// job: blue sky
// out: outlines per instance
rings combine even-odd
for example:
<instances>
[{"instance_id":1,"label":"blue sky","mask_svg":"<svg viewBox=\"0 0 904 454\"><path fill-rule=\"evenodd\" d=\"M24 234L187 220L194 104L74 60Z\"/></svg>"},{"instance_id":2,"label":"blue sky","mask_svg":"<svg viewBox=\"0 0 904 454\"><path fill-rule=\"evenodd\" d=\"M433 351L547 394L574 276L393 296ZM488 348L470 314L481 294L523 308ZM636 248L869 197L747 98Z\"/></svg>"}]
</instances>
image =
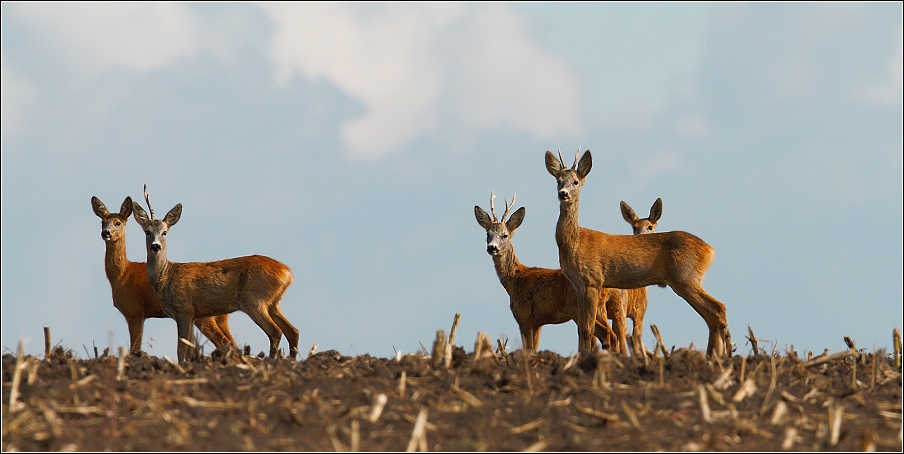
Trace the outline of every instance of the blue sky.
<instances>
[{"instance_id":1,"label":"blue sky","mask_svg":"<svg viewBox=\"0 0 904 454\"><path fill-rule=\"evenodd\" d=\"M742 354L747 326L781 350L841 350L848 335L864 348L891 347L891 332L902 325L902 8L900 3L414 4L2 3L2 347L12 349L21 338L30 354L43 352L42 326L50 326L54 341L83 355L84 347L126 346L129 334L123 317L113 306L103 267L104 245L89 200L95 195L113 210L128 196L139 199L145 183L158 214L182 202L184 214L167 241L169 259L187 263L263 253L290 266L295 278L281 306L301 334L300 347L386 357L419 349L461 314L457 343L470 350L479 330L520 348L520 336L473 213L474 204L487 209L490 190L527 208L525 220L512 241L524 265L559 268L554 232L558 209L554 181L543 165L544 151L591 149L595 163L582 192L580 224L609 233L630 234L617 206L622 199L643 214L658 196L664 200L658 231L685 230L702 238L718 251L703 285L726 305L730 331ZM704 321L670 289L651 288L644 335L648 349L655 344L648 325L657 324L667 345L705 347L707 332ZM175 322L154 318L145 322L144 351L175 357ZM578 350L574 323L544 327L539 347L567 355ZM229 318L236 342L266 351L267 337L241 312ZM133 219L127 226L129 259L146 260L141 231Z\"/></svg>"}]
</instances>

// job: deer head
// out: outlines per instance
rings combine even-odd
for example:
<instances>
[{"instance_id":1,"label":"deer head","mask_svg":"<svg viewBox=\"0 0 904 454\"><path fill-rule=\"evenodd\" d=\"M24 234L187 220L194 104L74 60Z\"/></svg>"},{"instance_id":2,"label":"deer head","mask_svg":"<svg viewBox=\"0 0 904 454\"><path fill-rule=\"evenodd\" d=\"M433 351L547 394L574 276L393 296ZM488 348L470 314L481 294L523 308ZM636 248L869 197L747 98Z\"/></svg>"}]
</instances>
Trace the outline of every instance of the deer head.
<instances>
[{"instance_id":1,"label":"deer head","mask_svg":"<svg viewBox=\"0 0 904 454\"><path fill-rule=\"evenodd\" d=\"M620 202L621 211L624 219L632 226L633 234L654 233L658 221L662 213L662 202L661 198L657 198L650 210L649 218L639 219L631 207L624 201Z\"/></svg>"},{"instance_id":2,"label":"deer head","mask_svg":"<svg viewBox=\"0 0 904 454\"><path fill-rule=\"evenodd\" d=\"M572 203L579 199L580 191L583 184L592 167L592 160L589 150L585 151L579 162L578 160L579 148L575 156L575 161L571 168L567 168L562 157L560 149L558 160L550 151L546 151L545 157L546 167L550 174L556 178L558 191L558 197L561 203Z\"/></svg>"},{"instance_id":3,"label":"deer head","mask_svg":"<svg viewBox=\"0 0 904 454\"><path fill-rule=\"evenodd\" d=\"M151 213L150 217L137 202L133 203L134 216L137 221L145 232L147 251L150 253L156 254L163 251L165 256L166 238L168 230L177 223L181 216L182 208L181 202L169 211L163 220L154 219L154 212L149 201L149 195L146 190L145 185L144 196Z\"/></svg>"},{"instance_id":4,"label":"deer head","mask_svg":"<svg viewBox=\"0 0 904 454\"><path fill-rule=\"evenodd\" d=\"M91 202L94 213L102 220L102 225L101 236L105 242L113 242L123 239L125 234L124 229L129 217L132 213L132 202L130 197L126 197L122 205L119 213L110 213L103 203L96 197L92 197Z\"/></svg>"},{"instance_id":5,"label":"deer head","mask_svg":"<svg viewBox=\"0 0 904 454\"><path fill-rule=\"evenodd\" d=\"M508 221L504 221L515 202L515 195L510 205L506 199L506 209L501 219L497 219L494 207L495 194L491 192L490 206L492 214L492 218L482 209L478 206L473 207L477 221L487 232L487 252L491 255L496 256L512 250L511 239L515 231L520 225L524 219L525 211L524 207L520 208L513 213Z\"/></svg>"}]
</instances>

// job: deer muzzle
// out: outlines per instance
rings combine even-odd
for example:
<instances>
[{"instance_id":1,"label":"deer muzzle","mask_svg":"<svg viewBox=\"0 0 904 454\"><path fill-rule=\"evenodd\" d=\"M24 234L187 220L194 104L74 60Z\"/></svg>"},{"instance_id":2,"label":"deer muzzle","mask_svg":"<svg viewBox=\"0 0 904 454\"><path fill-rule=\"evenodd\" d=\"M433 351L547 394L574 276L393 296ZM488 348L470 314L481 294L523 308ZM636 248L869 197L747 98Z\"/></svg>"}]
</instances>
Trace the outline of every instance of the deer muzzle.
<instances>
[{"instance_id":1,"label":"deer muzzle","mask_svg":"<svg viewBox=\"0 0 904 454\"><path fill-rule=\"evenodd\" d=\"M157 253L158 252L162 249L161 245L158 243L152 243L150 246L150 250L153 252Z\"/></svg>"},{"instance_id":2,"label":"deer muzzle","mask_svg":"<svg viewBox=\"0 0 904 454\"><path fill-rule=\"evenodd\" d=\"M493 255L498 254L499 250L499 249L496 245L492 244L490 244L487 246L487 250L488 254Z\"/></svg>"},{"instance_id":3,"label":"deer muzzle","mask_svg":"<svg viewBox=\"0 0 904 454\"><path fill-rule=\"evenodd\" d=\"M105 229L101 231L101 237L106 241L108 241L112 239L112 235L110 231Z\"/></svg>"}]
</instances>

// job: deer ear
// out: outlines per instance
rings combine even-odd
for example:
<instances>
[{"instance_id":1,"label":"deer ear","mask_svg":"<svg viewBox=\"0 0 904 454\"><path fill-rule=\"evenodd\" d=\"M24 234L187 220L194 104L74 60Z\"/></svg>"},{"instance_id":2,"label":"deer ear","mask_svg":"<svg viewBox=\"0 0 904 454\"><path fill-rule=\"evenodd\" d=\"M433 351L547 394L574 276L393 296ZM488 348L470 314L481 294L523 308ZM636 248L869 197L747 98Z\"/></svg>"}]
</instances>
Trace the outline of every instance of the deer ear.
<instances>
[{"instance_id":1,"label":"deer ear","mask_svg":"<svg viewBox=\"0 0 904 454\"><path fill-rule=\"evenodd\" d=\"M138 223L143 227L150 221L147 214L140 205L140 204L134 201L132 205L133 209L133 216Z\"/></svg>"},{"instance_id":2,"label":"deer ear","mask_svg":"<svg viewBox=\"0 0 904 454\"><path fill-rule=\"evenodd\" d=\"M525 208L521 207L512 214L509 219L506 223L506 226L511 233L520 226L523 221L525 214Z\"/></svg>"},{"instance_id":3,"label":"deer ear","mask_svg":"<svg viewBox=\"0 0 904 454\"><path fill-rule=\"evenodd\" d=\"M170 210L164 218L163 221L170 227L174 226L180 218L182 213L182 206L180 202Z\"/></svg>"},{"instance_id":4,"label":"deer ear","mask_svg":"<svg viewBox=\"0 0 904 454\"><path fill-rule=\"evenodd\" d=\"M620 205L622 215L626 222L632 225L639 219L636 214L630 206L625 202L621 200Z\"/></svg>"},{"instance_id":5,"label":"deer ear","mask_svg":"<svg viewBox=\"0 0 904 454\"><path fill-rule=\"evenodd\" d=\"M592 166L592 160L591 155L588 149L581 158L578 165L577 172L580 178L584 179L590 171Z\"/></svg>"},{"instance_id":6,"label":"deer ear","mask_svg":"<svg viewBox=\"0 0 904 454\"><path fill-rule=\"evenodd\" d=\"M478 224L485 229L489 229L492 223L492 222L489 216L483 209L478 206L474 206L474 211Z\"/></svg>"},{"instance_id":7,"label":"deer ear","mask_svg":"<svg viewBox=\"0 0 904 454\"><path fill-rule=\"evenodd\" d=\"M91 202L93 211L99 218L104 219L109 213L109 212L103 203L96 197L92 197Z\"/></svg>"},{"instance_id":8,"label":"deer ear","mask_svg":"<svg viewBox=\"0 0 904 454\"><path fill-rule=\"evenodd\" d=\"M660 218L662 213L662 202L661 198L657 198L657 199L652 206L650 212L649 219L651 223L656 224Z\"/></svg>"},{"instance_id":9,"label":"deer ear","mask_svg":"<svg viewBox=\"0 0 904 454\"><path fill-rule=\"evenodd\" d=\"M131 197L128 195L122 204L119 214L125 221L127 221L131 214L133 210Z\"/></svg>"},{"instance_id":10,"label":"deer ear","mask_svg":"<svg viewBox=\"0 0 904 454\"><path fill-rule=\"evenodd\" d=\"M563 168L557 157L547 150L545 154L545 164L548 171L551 175L557 178L561 172L562 168Z\"/></svg>"}]
</instances>

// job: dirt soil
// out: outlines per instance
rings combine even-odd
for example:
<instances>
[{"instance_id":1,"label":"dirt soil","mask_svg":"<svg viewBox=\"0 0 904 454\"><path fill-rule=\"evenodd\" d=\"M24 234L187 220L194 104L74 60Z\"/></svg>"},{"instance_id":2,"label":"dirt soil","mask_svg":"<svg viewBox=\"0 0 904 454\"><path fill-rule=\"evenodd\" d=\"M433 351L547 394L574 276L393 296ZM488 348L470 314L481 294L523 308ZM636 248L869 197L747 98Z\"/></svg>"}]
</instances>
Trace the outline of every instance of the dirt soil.
<instances>
[{"instance_id":1,"label":"dirt soil","mask_svg":"<svg viewBox=\"0 0 904 454\"><path fill-rule=\"evenodd\" d=\"M566 357L547 351L531 354L520 349L504 355L484 349L479 358L455 346L449 368L435 355L412 354L397 358L347 357L331 349L300 360L270 359L219 351L187 364L183 370L158 356L126 357L120 376L116 356L79 359L59 347L46 359L6 354L2 358L2 451L342 451L458 451L774 451L811 451L902 450L902 374L888 355L863 354L812 365L792 352L737 356L719 363L705 358L699 350L674 350L666 360L655 356L645 366L640 359L601 352Z\"/></svg>"}]
</instances>

